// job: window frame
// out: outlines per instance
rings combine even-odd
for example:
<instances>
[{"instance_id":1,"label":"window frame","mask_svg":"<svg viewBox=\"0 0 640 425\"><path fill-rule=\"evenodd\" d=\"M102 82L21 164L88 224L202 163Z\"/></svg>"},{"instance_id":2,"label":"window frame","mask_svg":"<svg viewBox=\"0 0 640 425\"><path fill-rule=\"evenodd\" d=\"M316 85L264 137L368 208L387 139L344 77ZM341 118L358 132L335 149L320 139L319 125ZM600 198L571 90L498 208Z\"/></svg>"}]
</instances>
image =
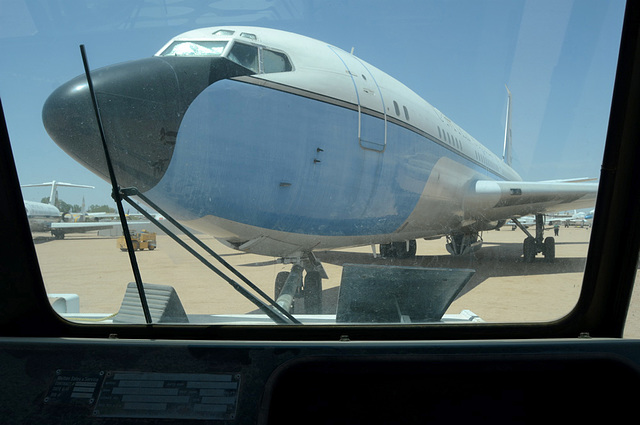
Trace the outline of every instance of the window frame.
<instances>
[{"instance_id":1,"label":"window frame","mask_svg":"<svg viewBox=\"0 0 640 425\"><path fill-rule=\"evenodd\" d=\"M235 45L239 44L253 47L257 49L257 60L258 72L255 74L271 74L279 72L293 72L295 68L291 59L287 53L281 50L265 46L260 44L248 42L245 40L239 40L234 38L230 40L226 50L222 55L235 63L239 63L229 57ZM284 57L290 69L287 71L265 72L264 65L264 50L281 55ZM240 64L238 65L245 66Z\"/></svg>"},{"instance_id":2,"label":"window frame","mask_svg":"<svg viewBox=\"0 0 640 425\"><path fill-rule=\"evenodd\" d=\"M223 57L228 51L231 39L210 40L194 39L182 39L178 40L173 40L163 49L156 56L165 57L173 57L177 56L184 57ZM181 43L203 43L206 42L224 42L225 45L219 55L173 55L165 54L168 50Z\"/></svg>"},{"instance_id":3,"label":"window frame","mask_svg":"<svg viewBox=\"0 0 640 425\"><path fill-rule=\"evenodd\" d=\"M281 72L292 72L294 69L293 65L289 57L285 52L264 46L259 46L259 52L260 74L269 74ZM266 72L264 69L264 52L266 51L277 54L283 56L287 64L288 64L289 70L270 72Z\"/></svg>"},{"instance_id":4,"label":"window frame","mask_svg":"<svg viewBox=\"0 0 640 425\"><path fill-rule=\"evenodd\" d=\"M268 340L326 341L427 340L431 339L454 340L557 338L576 338L580 336L621 338L635 278L640 242L640 228L628 225L640 216L640 197L628 195L638 192L640 185L640 169L636 163L640 155L640 122L637 118L640 114L640 3L628 2L626 9L600 180L600 186L596 202L598 213L594 219L581 293L575 308L566 316L555 321L538 323L494 323L398 326L394 325L366 326L238 326L95 325L68 322L54 312L49 303L30 232L14 161L4 112L0 104L0 197L6 203L2 213L4 223L10 223L5 234L5 245L10 246L3 258L2 296L3 314L0 320L0 331L3 336L73 337L216 340Z\"/></svg>"}]
</instances>

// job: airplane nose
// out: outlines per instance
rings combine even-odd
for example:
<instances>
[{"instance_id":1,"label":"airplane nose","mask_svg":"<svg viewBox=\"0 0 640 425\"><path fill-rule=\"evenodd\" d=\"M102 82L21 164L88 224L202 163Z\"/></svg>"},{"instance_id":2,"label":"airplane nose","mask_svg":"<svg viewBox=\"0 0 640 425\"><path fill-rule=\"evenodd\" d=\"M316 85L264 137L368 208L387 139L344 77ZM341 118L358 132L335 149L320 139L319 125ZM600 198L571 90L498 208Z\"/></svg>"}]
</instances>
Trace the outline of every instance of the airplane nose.
<instances>
[{"instance_id":1,"label":"airplane nose","mask_svg":"<svg viewBox=\"0 0 640 425\"><path fill-rule=\"evenodd\" d=\"M250 71L224 58L154 57L120 64L91 71L91 76L99 107L107 144L119 185L123 187L134 186L144 192L154 187L164 174L171 160L181 120L190 104L200 92L217 80L240 75L249 75ZM53 92L45 102L42 113L44 126L51 138L69 155L101 177L109 182L109 176L97 123L85 75L81 75L64 84Z\"/></svg>"}]
</instances>

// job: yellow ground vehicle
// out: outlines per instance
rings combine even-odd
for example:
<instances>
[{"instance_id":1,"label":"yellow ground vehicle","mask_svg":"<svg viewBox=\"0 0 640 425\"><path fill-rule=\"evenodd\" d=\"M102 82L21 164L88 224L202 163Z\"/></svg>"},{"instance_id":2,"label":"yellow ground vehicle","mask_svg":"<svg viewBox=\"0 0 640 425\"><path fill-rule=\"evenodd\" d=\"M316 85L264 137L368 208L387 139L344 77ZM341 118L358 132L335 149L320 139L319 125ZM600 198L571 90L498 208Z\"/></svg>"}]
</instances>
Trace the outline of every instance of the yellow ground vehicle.
<instances>
[{"instance_id":1,"label":"yellow ground vehicle","mask_svg":"<svg viewBox=\"0 0 640 425\"><path fill-rule=\"evenodd\" d=\"M146 248L149 250L153 250L157 247L156 238L156 233L154 232L152 233L145 230L140 231L132 230L130 233L133 246L134 250L143 250ZM118 238L117 242L118 246L121 251L127 251L127 247L126 242L124 235Z\"/></svg>"}]
</instances>

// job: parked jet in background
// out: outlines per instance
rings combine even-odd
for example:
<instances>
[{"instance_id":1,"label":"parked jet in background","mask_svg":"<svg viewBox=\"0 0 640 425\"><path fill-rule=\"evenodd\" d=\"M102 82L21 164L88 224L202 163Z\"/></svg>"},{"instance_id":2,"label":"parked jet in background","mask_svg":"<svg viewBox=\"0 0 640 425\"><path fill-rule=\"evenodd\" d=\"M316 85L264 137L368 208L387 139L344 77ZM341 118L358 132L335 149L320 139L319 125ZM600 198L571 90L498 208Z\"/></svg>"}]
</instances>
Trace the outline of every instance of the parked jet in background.
<instances>
[{"instance_id":1,"label":"parked jet in background","mask_svg":"<svg viewBox=\"0 0 640 425\"><path fill-rule=\"evenodd\" d=\"M524 216L517 219L517 220L520 224L526 228L530 227L531 226L535 226L536 222L536 217L534 216ZM518 227L513 219L512 219L506 222L506 226L511 226L512 230L514 230Z\"/></svg>"},{"instance_id":2,"label":"parked jet in background","mask_svg":"<svg viewBox=\"0 0 640 425\"><path fill-rule=\"evenodd\" d=\"M120 187L134 186L168 212L192 228L208 233L238 250L300 261L315 282L323 274L311 251L358 245L379 244L383 256L400 257L415 255L416 239L446 236L448 251L459 256L481 245L480 232L499 228L510 218L593 206L598 184L579 182L524 182L511 167L510 111L507 120L503 161L438 110L401 83L352 54L317 40L278 30L253 27L215 27L189 31L170 40L154 57L102 68L91 73L107 139ZM85 75L79 76L55 90L43 107L43 121L50 136L66 152L101 177L109 180ZM554 238L525 238L525 251L542 254L554 256Z\"/></svg>"},{"instance_id":3,"label":"parked jet in background","mask_svg":"<svg viewBox=\"0 0 640 425\"><path fill-rule=\"evenodd\" d=\"M590 226L593 219L594 210L587 212L574 210L572 213L562 215L558 214L547 217L547 221L551 224L559 223L566 227L571 226L578 226L582 227L586 226Z\"/></svg>"},{"instance_id":4,"label":"parked jet in background","mask_svg":"<svg viewBox=\"0 0 640 425\"><path fill-rule=\"evenodd\" d=\"M81 220L77 222L69 215L70 222L65 221L66 215L62 213L55 205L57 197L57 187L62 187L93 188L93 186L81 185L53 181L48 183L22 185L22 187L34 187L51 186L51 194L49 198L49 203L36 202L24 200L25 207L30 226L31 232L46 232L50 231L53 236L58 239L63 239L66 233L80 233L108 228L112 228L119 223L115 222L109 223L86 223Z\"/></svg>"},{"instance_id":5,"label":"parked jet in background","mask_svg":"<svg viewBox=\"0 0 640 425\"><path fill-rule=\"evenodd\" d=\"M120 218L118 213L104 212L86 212L83 198L83 205L81 213L68 213L64 215L64 221L70 221L65 217L70 216L72 221L77 222L91 222L112 221L116 221ZM129 220L139 220L145 217L140 213L136 213L126 212L125 217ZM161 214L155 213L150 213L152 217L157 220L163 220L164 218Z\"/></svg>"}]
</instances>

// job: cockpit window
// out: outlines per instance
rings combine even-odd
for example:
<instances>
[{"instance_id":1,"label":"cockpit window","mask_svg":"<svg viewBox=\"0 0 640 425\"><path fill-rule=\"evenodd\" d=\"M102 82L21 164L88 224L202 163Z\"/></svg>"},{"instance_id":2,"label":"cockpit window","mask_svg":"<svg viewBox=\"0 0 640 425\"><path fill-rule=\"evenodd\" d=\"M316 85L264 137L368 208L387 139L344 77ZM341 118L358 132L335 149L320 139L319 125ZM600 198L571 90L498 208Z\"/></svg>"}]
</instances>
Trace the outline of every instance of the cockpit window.
<instances>
[{"instance_id":1,"label":"cockpit window","mask_svg":"<svg viewBox=\"0 0 640 425\"><path fill-rule=\"evenodd\" d=\"M255 34L243 32L243 33L240 34L241 37L244 37L253 40L257 40L257 36Z\"/></svg>"},{"instance_id":2,"label":"cockpit window","mask_svg":"<svg viewBox=\"0 0 640 425\"><path fill-rule=\"evenodd\" d=\"M228 42L226 41L176 41L161 53L161 56L221 56Z\"/></svg>"},{"instance_id":3,"label":"cockpit window","mask_svg":"<svg viewBox=\"0 0 640 425\"><path fill-rule=\"evenodd\" d=\"M231 49L228 56L229 59L255 72L255 73L259 72L258 59L258 48L254 46L236 42Z\"/></svg>"},{"instance_id":4,"label":"cockpit window","mask_svg":"<svg viewBox=\"0 0 640 425\"><path fill-rule=\"evenodd\" d=\"M218 30L213 33L215 35L221 35L230 36L234 34L236 32L232 30L220 29L222 30Z\"/></svg>"},{"instance_id":5,"label":"cockpit window","mask_svg":"<svg viewBox=\"0 0 640 425\"><path fill-rule=\"evenodd\" d=\"M226 56L231 60L255 72L268 73L287 72L292 70L292 66L287 56L283 53L242 43L236 42ZM216 40L218 41L175 41L160 54L160 56L222 56L229 41ZM232 35L234 31L226 30L220 30L213 33L216 35ZM241 36L249 38L255 38L254 34L246 33L242 33Z\"/></svg>"},{"instance_id":6,"label":"cockpit window","mask_svg":"<svg viewBox=\"0 0 640 425\"><path fill-rule=\"evenodd\" d=\"M291 64L286 56L282 53L277 52L266 49L262 49L262 64L264 73L286 72L292 70Z\"/></svg>"}]
</instances>

